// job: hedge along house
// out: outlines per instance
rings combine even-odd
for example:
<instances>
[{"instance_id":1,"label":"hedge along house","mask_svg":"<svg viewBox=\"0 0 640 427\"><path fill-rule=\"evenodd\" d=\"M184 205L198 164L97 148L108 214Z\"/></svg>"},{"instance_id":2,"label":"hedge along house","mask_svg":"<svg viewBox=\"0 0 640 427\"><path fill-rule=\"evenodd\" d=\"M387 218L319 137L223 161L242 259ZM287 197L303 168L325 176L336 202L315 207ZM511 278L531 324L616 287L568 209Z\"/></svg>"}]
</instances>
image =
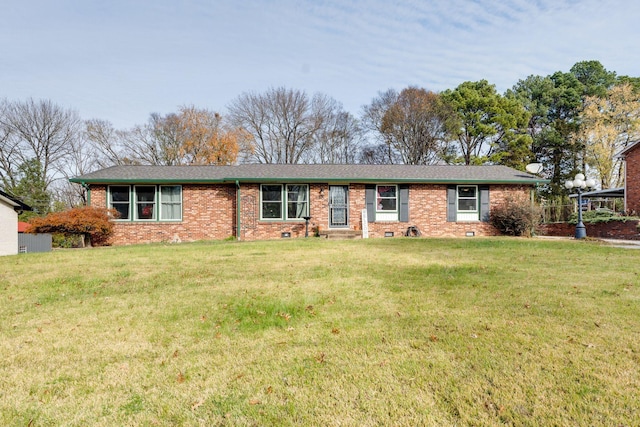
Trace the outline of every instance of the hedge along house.
<instances>
[{"instance_id":1,"label":"hedge along house","mask_svg":"<svg viewBox=\"0 0 640 427\"><path fill-rule=\"evenodd\" d=\"M70 179L88 189L89 205L118 210L112 244L206 240L233 237L243 240L249 240L305 236L305 217L310 217L309 229L325 232L348 230L358 234L364 230L369 237L402 236L413 226L424 236L453 236L494 235L499 233L488 223L490 210L508 198L529 198L534 187L547 181L533 175L503 166L419 166L397 165L288 165L245 164L234 166L115 166Z\"/></svg>"}]
</instances>

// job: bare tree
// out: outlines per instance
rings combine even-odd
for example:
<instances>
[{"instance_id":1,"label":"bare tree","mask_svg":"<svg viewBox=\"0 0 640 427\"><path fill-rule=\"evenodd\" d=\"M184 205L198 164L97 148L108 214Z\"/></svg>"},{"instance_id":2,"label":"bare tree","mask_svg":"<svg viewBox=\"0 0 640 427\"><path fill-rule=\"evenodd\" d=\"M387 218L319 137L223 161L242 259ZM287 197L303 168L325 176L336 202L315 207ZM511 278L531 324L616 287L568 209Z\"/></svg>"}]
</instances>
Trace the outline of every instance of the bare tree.
<instances>
[{"instance_id":1,"label":"bare tree","mask_svg":"<svg viewBox=\"0 0 640 427\"><path fill-rule=\"evenodd\" d=\"M9 106L8 102L4 100L0 103L0 177L2 185L5 189L13 188L17 184L18 174L18 169L21 163L20 140L13 135L11 128L6 118L6 112Z\"/></svg>"},{"instance_id":2,"label":"bare tree","mask_svg":"<svg viewBox=\"0 0 640 427\"><path fill-rule=\"evenodd\" d=\"M8 165L25 162L34 159L40 163L47 187L57 177L64 167L74 141L79 136L81 129L81 120L75 111L65 109L47 100L36 101L31 98L24 102L7 102L3 104L0 119L0 135L5 135L8 139L7 149L3 149L2 156L13 157L5 159L2 163ZM11 167L3 173L12 173Z\"/></svg>"},{"instance_id":3,"label":"bare tree","mask_svg":"<svg viewBox=\"0 0 640 427\"><path fill-rule=\"evenodd\" d=\"M331 122L335 123L334 115L342 108L331 98L322 94L316 94L310 99L305 92L280 87L269 89L264 94L250 93L243 93L230 104L229 111L232 125L250 135L251 151L246 160L262 163L279 163L289 164L317 161L316 151L321 132L327 132Z\"/></svg>"},{"instance_id":4,"label":"bare tree","mask_svg":"<svg viewBox=\"0 0 640 427\"><path fill-rule=\"evenodd\" d=\"M314 159L317 163L330 164L351 164L357 162L363 135L359 122L349 113L338 107L334 111L329 113L322 127L316 134L316 146Z\"/></svg>"},{"instance_id":5,"label":"bare tree","mask_svg":"<svg viewBox=\"0 0 640 427\"><path fill-rule=\"evenodd\" d=\"M366 163L373 163L388 164L401 163L401 160L390 139L383 129L384 117L386 113L396 103L399 94L393 89L390 89L385 92L380 92L378 96L372 100L371 104L363 107L362 121L364 128L373 133L373 137L376 143L366 146L361 154L361 162Z\"/></svg>"},{"instance_id":6,"label":"bare tree","mask_svg":"<svg viewBox=\"0 0 640 427\"><path fill-rule=\"evenodd\" d=\"M453 113L441 100L439 95L421 88L409 87L398 93L392 89L380 94L370 105L364 107L364 114L363 119L368 128L375 133L379 142L388 146L388 161L392 163L418 164L433 164L442 160L442 154L446 151L447 143L447 132L453 122Z\"/></svg>"},{"instance_id":7,"label":"bare tree","mask_svg":"<svg viewBox=\"0 0 640 427\"><path fill-rule=\"evenodd\" d=\"M84 138L87 144L91 146L91 153L93 157L93 161L97 167L103 168L116 165L122 165L132 163L128 157L131 154L127 152L124 142L126 131L116 130L109 121L96 119L92 119L85 122L85 129Z\"/></svg>"}]
</instances>

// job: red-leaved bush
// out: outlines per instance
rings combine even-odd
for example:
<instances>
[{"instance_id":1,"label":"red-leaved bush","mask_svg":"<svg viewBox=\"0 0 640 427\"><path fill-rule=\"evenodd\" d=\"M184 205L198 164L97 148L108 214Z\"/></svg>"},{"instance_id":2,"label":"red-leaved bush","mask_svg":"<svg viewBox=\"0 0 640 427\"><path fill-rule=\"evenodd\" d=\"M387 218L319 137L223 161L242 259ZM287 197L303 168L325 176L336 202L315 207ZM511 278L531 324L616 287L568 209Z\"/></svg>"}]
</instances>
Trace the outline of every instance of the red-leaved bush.
<instances>
[{"instance_id":1,"label":"red-leaved bush","mask_svg":"<svg viewBox=\"0 0 640 427\"><path fill-rule=\"evenodd\" d=\"M28 233L60 233L68 236L79 235L83 237L83 243L86 247L94 245L98 246L107 245L109 236L113 233L113 223L109 220L118 214L114 210L94 207L78 207L66 211L51 213L44 217L37 217L30 220L30 227L25 231Z\"/></svg>"}]
</instances>

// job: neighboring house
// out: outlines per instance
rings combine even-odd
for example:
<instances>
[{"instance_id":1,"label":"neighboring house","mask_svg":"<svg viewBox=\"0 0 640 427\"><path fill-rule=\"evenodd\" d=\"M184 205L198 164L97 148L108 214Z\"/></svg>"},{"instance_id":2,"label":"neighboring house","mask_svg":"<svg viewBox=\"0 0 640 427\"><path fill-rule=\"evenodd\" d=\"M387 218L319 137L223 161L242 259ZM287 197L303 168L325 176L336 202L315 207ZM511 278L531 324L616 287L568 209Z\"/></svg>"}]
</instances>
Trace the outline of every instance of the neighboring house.
<instances>
[{"instance_id":1,"label":"neighboring house","mask_svg":"<svg viewBox=\"0 0 640 427\"><path fill-rule=\"evenodd\" d=\"M1 190L0 192L0 255L12 255L18 253L18 216L20 212L31 209L32 208Z\"/></svg>"},{"instance_id":2,"label":"neighboring house","mask_svg":"<svg viewBox=\"0 0 640 427\"><path fill-rule=\"evenodd\" d=\"M549 182L534 175L503 166L419 166L397 165L282 165L246 164L234 166L115 166L71 179L88 189L90 206L114 208L120 215L116 221L112 243L121 244L222 239L232 236L242 240L250 240L286 237L301 237L305 235L305 217L309 217L310 236L319 228L322 232L348 230L361 234L363 229L371 237L402 236L413 226L424 236L466 236L499 234L488 222L490 210L508 198L530 198L531 192L537 184Z\"/></svg>"},{"instance_id":3,"label":"neighboring house","mask_svg":"<svg viewBox=\"0 0 640 427\"><path fill-rule=\"evenodd\" d=\"M634 215L640 215L640 140L626 147L626 148L618 154L625 162L625 186L624 190L625 202L625 212Z\"/></svg>"}]
</instances>

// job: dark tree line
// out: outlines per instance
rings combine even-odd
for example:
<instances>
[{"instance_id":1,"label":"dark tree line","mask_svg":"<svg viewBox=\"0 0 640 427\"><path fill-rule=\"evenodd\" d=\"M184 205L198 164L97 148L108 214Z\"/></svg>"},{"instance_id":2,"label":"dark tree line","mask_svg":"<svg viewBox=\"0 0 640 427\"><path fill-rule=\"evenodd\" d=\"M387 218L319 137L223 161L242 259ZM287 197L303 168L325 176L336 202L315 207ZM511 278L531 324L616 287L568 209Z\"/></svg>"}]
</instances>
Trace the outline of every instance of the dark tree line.
<instances>
[{"instance_id":1,"label":"dark tree line","mask_svg":"<svg viewBox=\"0 0 640 427\"><path fill-rule=\"evenodd\" d=\"M619 177L614 152L640 136L639 78L617 75L595 60L576 63L568 72L557 72L547 76L531 76L519 81L502 95L488 81L465 82L454 88L437 93L413 86L397 91L393 89L381 92L363 107L359 118L345 111L340 103L327 95L286 88L272 88L262 93L249 92L239 95L222 114L190 106L180 107L177 112L164 115L151 113L148 122L129 129L115 129L110 122L98 119L82 121L77 113L46 100L0 101L0 187L35 207L37 214L44 214L57 204L71 206L84 203L83 188L69 185L67 178L108 166L127 164L170 165L207 164L218 165L242 162L273 163L464 164L503 164L522 170L529 162L541 162L544 167L542 174L552 182L542 193L546 198L563 195L560 183L577 171L587 170L605 185L612 185Z\"/></svg>"}]
</instances>

